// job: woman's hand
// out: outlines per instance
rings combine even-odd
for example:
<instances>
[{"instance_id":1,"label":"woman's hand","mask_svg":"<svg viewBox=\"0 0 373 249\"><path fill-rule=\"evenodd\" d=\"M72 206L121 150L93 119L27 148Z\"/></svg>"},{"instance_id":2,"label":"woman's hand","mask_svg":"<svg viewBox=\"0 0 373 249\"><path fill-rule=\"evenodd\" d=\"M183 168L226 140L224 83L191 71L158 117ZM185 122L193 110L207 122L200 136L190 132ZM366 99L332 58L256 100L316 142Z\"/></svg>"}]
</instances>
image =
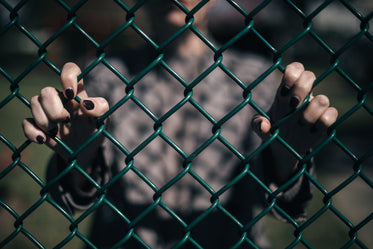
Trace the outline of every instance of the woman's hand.
<instances>
[{"instance_id":1,"label":"woman's hand","mask_svg":"<svg viewBox=\"0 0 373 249\"><path fill-rule=\"evenodd\" d=\"M64 65L61 74L61 83L62 93L52 87L46 87L42 89L39 96L32 97L31 102L31 106L32 118L25 119L22 124L25 135L30 140L36 143L43 144L45 143L53 149L67 161L69 153L51 138L57 136L74 151L78 148L97 130L95 118L104 114L109 108L108 102L103 98L98 97L94 98L88 97L83 84L83 80L77 81L78 76L81 72L80 68L74 63L68 63ZM82 151L78 156L78 164L85 167L91 163L92 157L96 152L102 142L102 137L91 143L88 148ZM74 98L77 95L81 100L79 104ZM67 99L64 104L62 99Z\"/></svg>"},{"instance_id":2,"label":"woman's hand","mask_svg":"<svg viewBox=\"0 0 373 249\"><path fill-rule=\"evenodd\" d=\"M316 78L312 72L306 71L301 63L295 62L290 64L286 67L282 82L277 92L274 103L270 109L269 114L271 121L262 116L258 116L254 117L252 124L255 131L263 138L271 136L270 132L273 124L300 106L309 93L310 94L309 103L302 109L283 123L280 127L280 136L302 156L319 140L321 135L337 120L338 112L334 107L330 107L328 97L324 95L312 96L312 89L313 83ZM275 142L270 145L274 152L276 163L281 166L274 170L280 182L286 181L289 177L294 172L297 160L294 156L289 153L285 153L282 145Z\"/></svg>"}]
</instances>

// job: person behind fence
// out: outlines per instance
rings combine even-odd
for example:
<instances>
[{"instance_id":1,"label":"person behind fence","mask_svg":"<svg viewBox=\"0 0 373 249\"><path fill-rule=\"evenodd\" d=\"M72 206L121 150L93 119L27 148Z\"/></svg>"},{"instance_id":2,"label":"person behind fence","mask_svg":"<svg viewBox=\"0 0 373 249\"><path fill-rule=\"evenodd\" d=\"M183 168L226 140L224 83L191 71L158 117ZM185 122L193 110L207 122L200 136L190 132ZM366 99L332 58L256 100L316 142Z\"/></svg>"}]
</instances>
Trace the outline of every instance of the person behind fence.
<instances>
[{"instance_id":1,"label":"person behind fence","mask_svg":"<svg viewBox=\"0 0 373 249\"><path fill-rule=\"evenodd\" d=\"M102 64L93 69L84 80L76 81L82 70L75 64L66 62L61 72L61 92L52 87L42 88L40 95L31 99L32 118L23 120L23 127L26 137L36 143L48 145L56 151L48 166L47 179L52 180L74 161L68 152L52 138L56 135L74 151L97 131L96 118L104 114L125 96L132 95L124 104L114 111L105 122L105 129L128 151L127 155L111 140L101 134L77 155L77 164L101 186L120 174L100 196L96 187L74 168L51 187L50 193L64 209L70 212L91 207L104 196L106 200L96 207L89 240L98 248L110 248L123 242L122 248L140 248L143 242L152 248L169 248L183 242L185 248L194 248L194 244L207 248L230 248L244 238L260 248L270 247L258 221L246 227L258 213L275 201L271 213L280 219L287 220L281 210L297 221L305 219L305 207L312 197L311 182L304 174L272 199L251 173L266 184L272 192L297 174L302 167L295 156L276 141L270 144L251 160L246 162L240 155L247 156L273 135L272 124L297 108L309 96L309 103L280 126L280 136L302 156L306 155L321 136L337 119L337 110L329 105L328 97L324 95L313 95L311 91L316 76L297 61L287 65L281 82L274 73L266 77L250 92L252 100L262 109L268 112L269 120L248 104L219 126L213 124L211 120L218 122L243 102L249 94L219 66L203 77L198 76L215 63L213 51L189 29L162 51L164 61L173 71L160 62L131 87L127 87L118 77ZM163 42L185 24L185 13L171 1L161 5L155 1L150 1L152 31L152 39ZM221 63L247 85L251 83L272 65L260 56L227 49L220 55ZM131 61L136 57L127 55L109 60L112 65L127 78L132 79L160 54L150 47L138 51L136 62ZM206 13L213 3L209 2L194 15L193 25L203 34L208 34ZM174 78L174 72L190 85L196 79L201 80L191 89L186 89L179 79ZM159 128L161 133L140 150L136 149ZM200 1L194 0L179 1L189 10ZM159 119L171 110L175 112L156 124L154 117ZM307 163L307 169L312 175L313 167L311 160ZM189 98L184 104L175 108L184 98ZM81 102L74 100L75 95L81 98ZM229 183L234 183L231 187L223 189ZM138 100L147 107L138 105ZM219 137L209 140L218 133Z\"/></svg>"}]
</instances>

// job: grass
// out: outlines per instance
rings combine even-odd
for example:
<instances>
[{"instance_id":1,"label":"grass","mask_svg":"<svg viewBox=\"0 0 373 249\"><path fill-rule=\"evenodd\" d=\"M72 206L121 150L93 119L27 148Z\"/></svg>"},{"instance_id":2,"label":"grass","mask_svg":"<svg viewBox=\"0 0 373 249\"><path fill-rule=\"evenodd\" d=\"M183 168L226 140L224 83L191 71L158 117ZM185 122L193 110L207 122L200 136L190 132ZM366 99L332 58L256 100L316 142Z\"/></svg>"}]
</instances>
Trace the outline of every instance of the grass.
<instances>
[{"instance_id":1,"label":"grass","mask_svg":"<svg viewBox=\"0 0 373 249\"><path fill-rule=\"evenodd\" d=\"M308 219L314 216L319 217L303 230L302 237L314 248L336 249L341 248L350 241L348 226L333 212L329 209L324 210L324 204L322 200L324 196L320 191L316 190L314 197L307 209ZM340 193L340 196L336 195L332 200L332 206L336 209L355 226L372 212L373 201L370 197L372 192L369 186L359 181L357 181ZM266 216L264 220L267 233L274 248L285 248L297 239L294 234L295 229L293 225L285 223L271 217ZM341 174L321 173L318 177L318 181L323 184L325 188L329 190L333 189L338 181L346 179L349 176ZM370 234L373 228L373 223L371 222L358 232L358 238L370 249L373 245L373 239ZM297 248L308 248L301 243L294 247ZM356 244L352 244L350 248L362 248ZM357 195L360 196L353 201L350 199ZM363 203L366 205L361 205Z\"/></svg>"},{"instance_id":2,"label":"grass","mask_svg":"<svg viewBox=\"0 0 373 249\"><path fill-rule=\"evenodd\" d=\"M26 211L41 198L40 194L41 186L18 165L13 170L4 177L0 179L0 200L8 204L18 215L22 215ZM37 209L24 219L22 227L34 235L47 249L56 246L57 241L61 241L71 233L68 229L69 223L66 218L47 202L43 202ZM14 98L0 110L1 123L0 132L14 147L19 148L26 140L21 125L23 119L31 116L30 110L17 98ZM30 144L21 154L21 161L45 183L46 167L49 159L53 153L51 149L44 145ZM37 95L41 88L51 84L57 87L59 83L56 76L46 73L43 69L43 73L39 73L35 72L22 81L20 85L20 93L28 99L35 95ZM0 206L0 218L1 222L0 231L0 241L10 235L15 229L13 225L15 218L8 213L4 208ZM0 142L0 171L4 170L12 161L12 151L5 143ZM37 248L21 232L4 248ZM4 78L0 78L0 99L3 99L10 93L9 88L10 84ZM79 239L73 239L69 246L71 248L79 248L83 245ZM85 235L89 224L88 219L79 229Z\"/></svg>"}]
</instances>

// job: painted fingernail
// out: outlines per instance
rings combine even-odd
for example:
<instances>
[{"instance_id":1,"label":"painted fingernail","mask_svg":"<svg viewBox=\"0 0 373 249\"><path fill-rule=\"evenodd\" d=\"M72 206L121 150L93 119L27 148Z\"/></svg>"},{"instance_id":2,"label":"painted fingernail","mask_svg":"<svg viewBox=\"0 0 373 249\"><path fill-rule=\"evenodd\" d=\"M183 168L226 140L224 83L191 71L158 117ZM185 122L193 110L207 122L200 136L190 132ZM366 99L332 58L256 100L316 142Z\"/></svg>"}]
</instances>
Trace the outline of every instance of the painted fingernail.
<instances>
[{"instance_id":1,"label":"painted fingernail","mask_svg":"<svg viewBox=\"0 0 373 249\"><path fill-rule=\"evenodd\" d=\"M290 91L290 87L289 86L284 84L281 89L280 91L280 95L284 97L284 96L288 95L288 94Z\"/></svg>"},{"instance_id":2,"label":"painted fingernail","mask_svg":"<svg viewBox=\"0 0 373 249\"><path fill-rule=\"evenodd\" d=\"M84 100L83 103L84 107L88 110L92 110L94 107L94 103L92 101L88 100Z\"/></svg>"},{"instance_id":3,"label":"painted fingernail","mask_svg":"<svg viewBox=\"0 0 373 249\"><path fill-rule=\"evenodd\" d=\"M73 99L74 97L74 92L72 88L67 88L65 91L66 97L69 99Z\"/></svg>"},{"instance_id":4,"label":"painted fingernail","mask_svg":"<svg viewBox=\"0 0 373 249\"><path fill-rule=\"evenodd\" d=\"M37 142L40 144L44 144L45 142L44 138L40 135L39 134L36 138Z\"/></svg>"},{"instance_id":5,"label":"painted fingernail","mask_svg":"<svg viewBox=\"0 0 373 249\"><path fill-rule=\"evenodd\" d=\"M290 98L289 105L289 106L293 108L297 107L300 102L300 100L298 96L293 96Z\"/></svg>"}]
</instances>

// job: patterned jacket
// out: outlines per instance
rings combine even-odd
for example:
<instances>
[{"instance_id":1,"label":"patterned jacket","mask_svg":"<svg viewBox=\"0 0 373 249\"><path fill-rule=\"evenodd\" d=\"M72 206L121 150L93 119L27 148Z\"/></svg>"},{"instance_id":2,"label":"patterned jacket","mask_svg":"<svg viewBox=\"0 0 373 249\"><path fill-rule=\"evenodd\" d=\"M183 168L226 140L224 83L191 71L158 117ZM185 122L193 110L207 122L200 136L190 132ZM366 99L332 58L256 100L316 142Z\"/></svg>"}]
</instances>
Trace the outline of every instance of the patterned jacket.
<instances>
[{"instance_id":1,"label":"patterned jacket","mask_svg":"<svg viewBox=\"0 0 373 249\"><path fill-rule=\"evenodd\" d=\"M173 71L168 70L160 64L141 77L131 74L121 60L111 60L111 64L130 81L134 80L133 88L129 87L104 65L94 68L85 82L89 96L104 96L112 107L126 97L126 101L110 116L106 129L127 151L128 156L107 138L96 160L93 176L98 183L102 185L117 175L122 174L105 192L107 202L101 203L96 210L92 227L91 241L99 248L108 248L125 240L124 248L140 248L137 236L152 248L169 248L187 238L186 248L193 248L191 244L196 243L205 248L229 248L245 236L262 249L268 245L258 222L245 231L241 230L267 205L265 191L251 175L243 171L248 169L271 189L276 189L269 170L274 162L271 158L270 151L266 150L248 163L242 163L242 156L246 157L261 145L261 140L251 131L250 122L257 111L248 103L220 126L215 125L244 102L244 87L252 83L271 66L262 57L227 50L222 57L222 67L217 67L201 79L200 75L215 63L213 55L163 58ZM276 203L295 219L304 219L306 204L311 197L310 183L302 176L294 185L278 196ZM66 176L53 191L53 195L67 210L84 209L95 203L98 199L96 187L86 191L76 189ZM268 110L273 101L280 78L272 73L252 90L251 98L262 110ZM56 155L50 164L48 176L52 178L65 167ZM246 175L230 187L224 188L241 174ZM115 205L124 216L119 215L108 203ZM206 212L210 212L198 223L193 223ZM142 149L142 144L150 137L154 138ZM224 67L234 73L233 77L227 74ZM133 235L127 242L124 238L128 235ZM194 86L187 90L185 83ZM174 72L183 80L175 79ZM228 211L234 218L229 217L224 211ZM236 83L234 76L244 85ZM169 110L175 111L170 115Z\"/></svg>"}]
</instances>

